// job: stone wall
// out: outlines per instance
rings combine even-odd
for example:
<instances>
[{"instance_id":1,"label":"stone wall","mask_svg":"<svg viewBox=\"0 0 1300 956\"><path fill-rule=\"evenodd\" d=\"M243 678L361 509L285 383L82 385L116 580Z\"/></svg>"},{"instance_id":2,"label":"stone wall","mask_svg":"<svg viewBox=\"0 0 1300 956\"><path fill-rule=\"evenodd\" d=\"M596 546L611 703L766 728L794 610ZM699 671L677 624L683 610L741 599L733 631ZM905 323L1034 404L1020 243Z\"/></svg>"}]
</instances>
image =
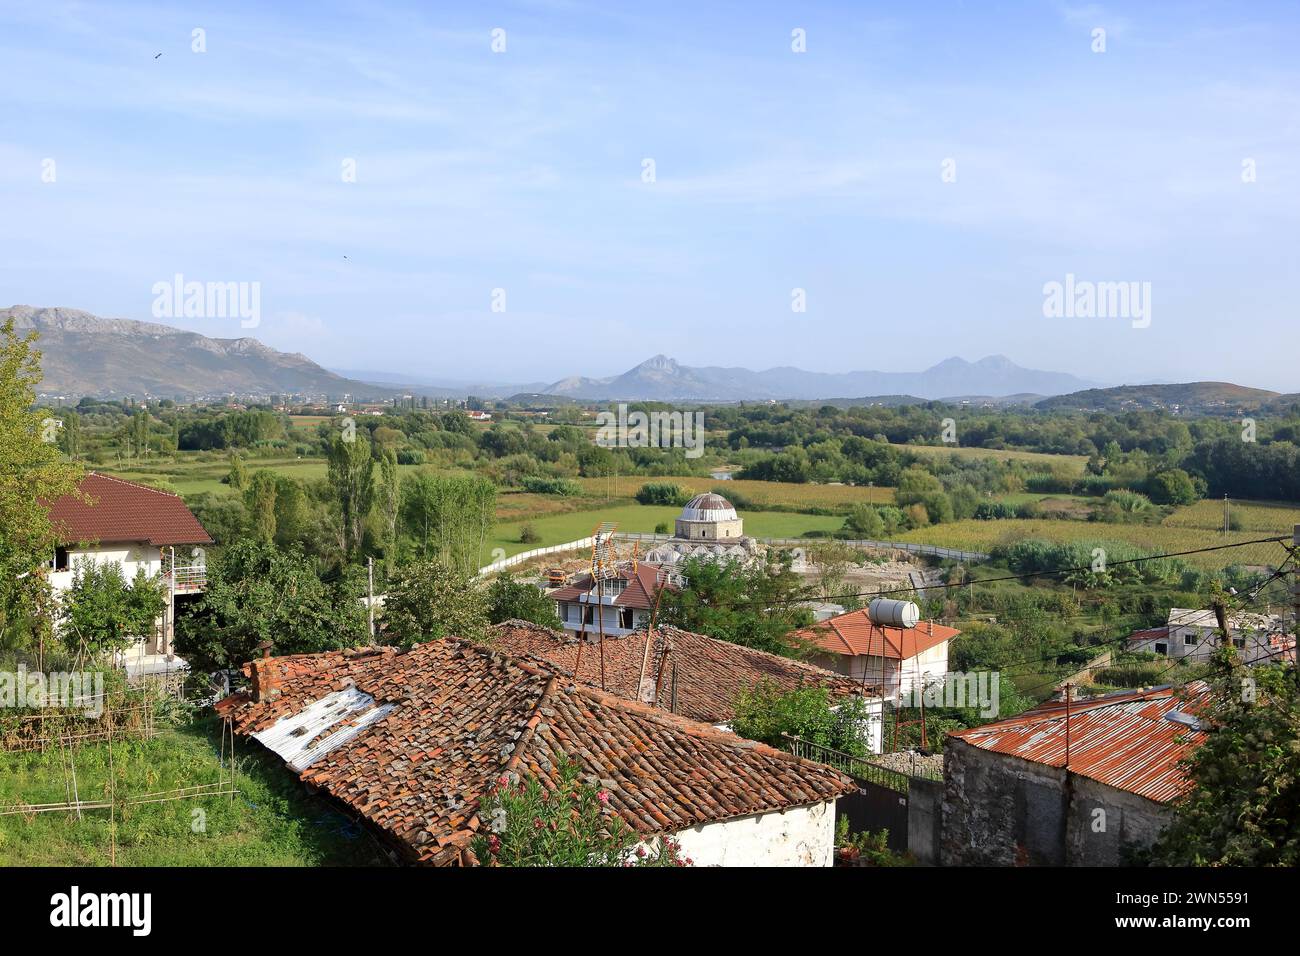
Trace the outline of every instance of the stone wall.
<instances>
[{"instance_id":1,"label":"stone wall","mask_svg":"<svg viewBox=\"0 0 1300 956\"><path fill-rule=\"evenodd\" d=\"M953 737L945 741L944 783L939 860L942 865L986 865L1111 866L1124 864L1127 849L1148 846L1172 817L1167 806L1058 768L1049 767L1009 755L985 751Z\"/></svg>"}]
</instances>

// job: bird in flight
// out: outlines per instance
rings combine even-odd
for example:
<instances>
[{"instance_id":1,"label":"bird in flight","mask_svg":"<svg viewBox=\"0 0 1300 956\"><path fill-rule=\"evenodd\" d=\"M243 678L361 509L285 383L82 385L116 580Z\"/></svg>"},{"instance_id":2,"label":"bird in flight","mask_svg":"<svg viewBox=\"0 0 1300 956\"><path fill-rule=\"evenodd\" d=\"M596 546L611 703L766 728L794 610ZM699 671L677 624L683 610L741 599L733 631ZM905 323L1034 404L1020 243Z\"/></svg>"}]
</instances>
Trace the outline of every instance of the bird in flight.
<instances>
[{"instance_id":1,"label":"bird in flight","mask_svg":"<svg viewBox=\"0 0 1300 956\"><path fill-rule=\"evenodd\" d=\"M156 54L154 58L155 60L159 58L164 54L160 52Z\"/></svg>"}]
</instances>

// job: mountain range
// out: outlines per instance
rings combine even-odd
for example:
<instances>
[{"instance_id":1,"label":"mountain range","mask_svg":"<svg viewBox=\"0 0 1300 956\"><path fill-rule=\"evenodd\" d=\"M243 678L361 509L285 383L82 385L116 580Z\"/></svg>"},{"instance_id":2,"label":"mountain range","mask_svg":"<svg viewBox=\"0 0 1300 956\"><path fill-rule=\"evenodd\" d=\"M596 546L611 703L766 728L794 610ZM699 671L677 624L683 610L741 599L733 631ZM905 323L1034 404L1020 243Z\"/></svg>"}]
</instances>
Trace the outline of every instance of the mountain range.
<instances>
[{"instance_id":1,"label":"mountain range","mask_svg":"<svg viewBox=\"0 0 1300 956\"><path fill-rule=\"evenodd\" d=\"M106 319L78 309L17 306L0 310L0 325L12 317L19 332L38 331L44 378L39 390L45 396L121 398L125 397L214 398L229 395L257 397L279 393L328 396L361 395L384 397L396 391L347 379L325 369L302 354L278 352L254 338L213 338L161 324L124 319Z\"/></svg>"},{"instance_id":2,"label":"mountain range","mask_svg":"<svg viewBox=\"0 0 1300 956\"><path fill-rule=\"evenodd\" d=\"M723 401L782 399L815 399L848 396L906 395L926 399L966 396L1005 396L1026 393L1039 396L1056 395L1098 386L1070 374L1021 368L1004 356L988 356L973 363L954 356L920 372L857 371L844 373L811 372L788 366L759 371L730 367L691 367L659 354L620 375L602 379L575 377L554 382L545 393L581 399Z\"/></svg>"},{"instance_id":3,"label":"mountain range","mask_svg":"<svg viewBox=\"0 0 1300 956\"><path fill-rule=\"evenodd\" d=\"M450 398L477 395L484 398L529 397L580 400L716 402L779 400L906 401L940 399L979 399L1067 408L1159 407L1172 404L1261 405L1278 398L1277 393L1220 383L1107 387L1065 373L1024 368L998 354L972 362L955 356L922 371L813 372L786 366L756 372L747 368L685 365L659 354L614 377L598 378L575 376L548 382L476 384L468 381L412 382L406 376L383 372L332 372L301 354L276 351L254 338L214 338L156 323L102 318L77 309L19 306L0 310L0 323L12 317L19 332L38 331L45 378L39 390L47 396L211 398L230 395L253 398L278 394L320 398L382 399L405 394ZM1178 391L1195 387L1195 396Z\"/></svg>"},{"instance_id":4,"label":"mountain range","mask_svg":"<svg viewBox=\"0 0 1300 956\"><path fill-rule=\"evenodd\" d=\"M214 338L156 323L102 318L78 309L17 306L0 310L0 322L13 317L18 330L39 332L44 372L41 394L62 396L211 398L226 395L249 397L284 394L338 398L344 396L382 398L405 394L453 397L472 395L497 399L520 393L584 400L731 401L776 399L809 400L842 396L898 395L927 399L962 396L1058 395L1097 385L1068 374L1022 368L1001 355L970 362L955 356L921 372L879 372L819 373L786 366L756 372L745 368L685 365L660 354L619 375L606 378L575 377L519 384L413 383L387 372L331 372L301 354L276 351L254 338Z\"/></svg>"}]
</instances>

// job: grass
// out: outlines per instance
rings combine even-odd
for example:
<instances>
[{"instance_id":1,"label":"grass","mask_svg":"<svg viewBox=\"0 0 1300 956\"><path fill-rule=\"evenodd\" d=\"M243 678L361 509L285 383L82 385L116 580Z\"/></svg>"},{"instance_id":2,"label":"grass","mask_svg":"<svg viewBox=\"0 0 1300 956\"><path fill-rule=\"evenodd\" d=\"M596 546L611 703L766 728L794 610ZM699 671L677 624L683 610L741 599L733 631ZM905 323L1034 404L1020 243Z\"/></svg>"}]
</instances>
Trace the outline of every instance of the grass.
<instances>
[{"instance_id":1,"label":"grass","mask_svg":"<svg viewBox=\"0 0 1300 956\"><path fill-rule=\"evenodd\" d=\"M130 866L281 866L372 865L386 862L370 836L327 804L306 794L294 776L279 761L240 740L235 801L226 795L122 807L116 812L116 864ZM112 745L117 795L152 793L221 780L218 723L211 720L164 730L152 740L121 740ZM110 863L110 814L106 810L85 810L80 821L73 812L0 815L0 860L10 866L102 866ZM59 750L42 753L0 753L0 810L14 805L59 802L67 800ZM78 790L82 800L103 799L109 794L109 765L107 744L89 744L74 751Z\"/></svg>"}]
</instances>

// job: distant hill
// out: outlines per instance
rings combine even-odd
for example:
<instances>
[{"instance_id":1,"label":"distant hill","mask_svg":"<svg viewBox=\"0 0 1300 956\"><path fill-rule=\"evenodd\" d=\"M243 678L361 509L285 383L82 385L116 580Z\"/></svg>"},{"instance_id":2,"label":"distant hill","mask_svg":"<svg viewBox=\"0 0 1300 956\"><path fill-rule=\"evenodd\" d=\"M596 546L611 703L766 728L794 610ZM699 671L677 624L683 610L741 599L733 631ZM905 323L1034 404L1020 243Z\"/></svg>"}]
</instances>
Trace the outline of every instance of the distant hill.
<instances>
[{"instance_id":1,"label":"distant hill","mask_svg":"<svg viewBox=\"0 0 1300 956\"><path fill-rule=\"evenodd\" d=\"M328 371L302 355L279 352L252 338L213 338L159 324L123 319L105 319L80 310L61 308L37 308L22 305L0 310L0 324L12 316L19 331L38 331L44 378L38 390L42 395L75 398L86 395L104 397L215 398L231 394L246 397L292 394L322 398L390 396L395 390L348 379Z\"/></svg>"},{"instance_id":2,"label":"distant hill","mask_svg":"<svg viewBox=\"0 0 1300 956\"><path fill-rule=\"evenodd\" d=\"M1036 403L1036 407L1047 410L1064 409L1117 412L1147 409L1177 410L1201 414L1232 414L1238 411L1256 410L1279 398L1280 393L1221 382L1197 382L1178 384L1130 385L1086 390L1050 397Z\"/></svg>"},{"instance_id":3,"label":"distant hill","mask_svg":"<svg viewBox=\"0 0 1300 956\"><path fill-rule=\"evenodd\" d=\"M779 367L757 372L742 368L684 366L664 355L657 355L620 375L601 379L580 377L561 379L546 389L549 393L584 399L687 401L808 400L848 395L913 396L927 400L953 396L1054 395L1096 385L1069 374L1021 368L1003 356L990 356L972 363L955 356L921 372L878 372L818 373L791 367Z\"/></svg>"}]
</instances>

